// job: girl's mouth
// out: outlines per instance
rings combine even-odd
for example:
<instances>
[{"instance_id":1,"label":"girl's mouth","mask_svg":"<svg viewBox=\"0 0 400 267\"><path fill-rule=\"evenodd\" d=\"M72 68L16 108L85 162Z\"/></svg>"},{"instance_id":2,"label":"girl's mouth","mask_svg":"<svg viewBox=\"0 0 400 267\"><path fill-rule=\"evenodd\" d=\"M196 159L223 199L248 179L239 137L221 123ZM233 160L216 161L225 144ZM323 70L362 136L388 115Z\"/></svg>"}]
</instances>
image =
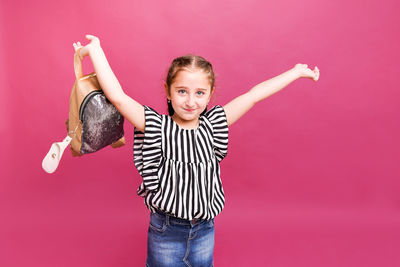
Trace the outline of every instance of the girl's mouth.
<instances>
[{"instance_id":1,"label":"girl's mouth","mask_svg":"<svg viewBox=\"0 0 400 267\"><path fill-rule=\"evenodd\" d=\"M192 112L196 110L194 109L183 109L188 112Z\"/></svg>"}]
</instances>

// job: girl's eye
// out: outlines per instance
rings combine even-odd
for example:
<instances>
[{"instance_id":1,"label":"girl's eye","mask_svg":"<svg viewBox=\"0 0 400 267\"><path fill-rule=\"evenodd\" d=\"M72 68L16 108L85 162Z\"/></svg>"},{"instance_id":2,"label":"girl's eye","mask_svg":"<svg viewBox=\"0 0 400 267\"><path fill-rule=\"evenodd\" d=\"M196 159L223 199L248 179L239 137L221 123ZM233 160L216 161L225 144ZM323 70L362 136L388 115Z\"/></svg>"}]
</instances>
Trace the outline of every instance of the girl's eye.
<instances>
[{"instance_id":1,"label":"girl's eye","mask_svg":"<svg viewBox=\"0 0 400 267\"><path fill-rule=\"evenodd\" d=\"M199 91L196 93L200 96L204 95L204 92L203 91Z\"/></svg>"},{"instance_id":2,"label":"girl's eye","mask_svg":"<svg viewBox=\"0 0 400 267\"><path fill-rule=\"evenodd\" d=\"M181 89L179 90L178 91L179 94L184 94L186 91L182 89Z\"/></svg>"}]
</instances>

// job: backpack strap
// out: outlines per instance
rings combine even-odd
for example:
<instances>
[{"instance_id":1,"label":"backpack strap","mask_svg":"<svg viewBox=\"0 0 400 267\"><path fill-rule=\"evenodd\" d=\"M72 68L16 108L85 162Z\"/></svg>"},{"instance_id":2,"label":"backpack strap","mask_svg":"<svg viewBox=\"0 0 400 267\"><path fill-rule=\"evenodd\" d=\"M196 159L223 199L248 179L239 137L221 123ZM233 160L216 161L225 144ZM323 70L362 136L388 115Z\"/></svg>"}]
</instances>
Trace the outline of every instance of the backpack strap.
<instances>
[{"instance_id":1,"label":"backpack strap","mask_svg":"<svg viewBox=\"0 0 400 267\"><path fill-rule=\"evenodd\" d=\"M82 68L82 62L80 56L80 50L83 48L81 47L77 49L74 55L74 70L76 78L76 80L80 79L83 75Z\"/></svg>"}]
</instances>

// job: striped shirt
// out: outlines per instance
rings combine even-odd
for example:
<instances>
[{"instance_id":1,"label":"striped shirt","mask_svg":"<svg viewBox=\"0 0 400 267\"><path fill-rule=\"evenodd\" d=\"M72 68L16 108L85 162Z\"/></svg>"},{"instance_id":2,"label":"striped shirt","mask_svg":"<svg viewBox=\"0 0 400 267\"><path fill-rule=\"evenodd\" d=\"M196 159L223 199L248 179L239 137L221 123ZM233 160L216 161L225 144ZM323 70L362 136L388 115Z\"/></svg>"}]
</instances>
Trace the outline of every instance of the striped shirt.
<instances>
[{"instance_id":1,"label":"striped shirt","mask_svg":"<svg viewBox=\"0 0 400 267\"><path fill-rule=\"evenodd\" d=\"M144 197L145 204L150 211L160 210L176 217L189 220L196 219L209 219L213 218L222 211L225 201L224 193L220 176L220 161L227 155L228 137L228 127L225 112L221 106L215 106L199 118L199 126L195 129L182 129L169 115L161 115L148 106L144 106L145 118L145 133L134 128L134 143L133 148L135 165L143 179L137 191L138 196Z\"/></svg>"}]
</instances>

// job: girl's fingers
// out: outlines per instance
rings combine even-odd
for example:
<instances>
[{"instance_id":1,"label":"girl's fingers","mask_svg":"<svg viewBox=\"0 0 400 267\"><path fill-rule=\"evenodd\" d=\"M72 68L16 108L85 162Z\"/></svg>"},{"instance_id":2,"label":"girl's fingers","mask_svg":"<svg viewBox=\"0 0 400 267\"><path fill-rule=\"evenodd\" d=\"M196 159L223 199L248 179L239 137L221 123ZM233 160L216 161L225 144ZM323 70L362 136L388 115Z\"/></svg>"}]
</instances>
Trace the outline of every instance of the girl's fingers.
<instances>
[{"instance_id":1,"label":"girl's fingers","mask_svg":"<svg viewBox=\"0 0 400 267\"><path fill-rule=\"evenodd\" d=\"M81 44L80 42L76 42L78 43L73 43L74 50L76 51L83 46Z\"/></svg>"},{"instance_id":2,"label":"girl's fingers","mask_svg":"<svg viewBox=\"0 0 400 267\"><path fill-rule=\"evenodd\" d=\"M90 40L97 38L98 37L88 34L87 33L86 37L89 41Z\"/></svg>"},{"instance_id":3,"label":"girl's fingers","mask_svg":"<svg viewBox=\"0 0 400 267\"><path fill-rule=\"evenodd\" d=\"M86 37L86 39L90 40L90 44L96 44L96 45L100 44L100 42L99 38L93 35L88 34L84 36Z\"/></svg>"},{"instance_id":4,"label":"girl's fingers","mask_svg":"<svg viewBox=\"0 0 400 267\"><path fill-rule=\"evenodd\" d=\"M316 66L314 70L315 74L314 80L317 81L319 78L319 74L320 76L319 71L319 70Z\"/></svg>"},{"instance_id":5,"label":"girl's fingers","mask_svg":"<svg viewBox=\"0 0 400 267\"><path fill-rule=\"evenodd\" d=\"M317 66L314 67L314 69L309 68L307 63L305 64L299 63L295 65L295 68L299 70L301 73L301 77L310 78L317 82L318 78L319 80L320 72Z\"/></svg>"}]
</instances>

